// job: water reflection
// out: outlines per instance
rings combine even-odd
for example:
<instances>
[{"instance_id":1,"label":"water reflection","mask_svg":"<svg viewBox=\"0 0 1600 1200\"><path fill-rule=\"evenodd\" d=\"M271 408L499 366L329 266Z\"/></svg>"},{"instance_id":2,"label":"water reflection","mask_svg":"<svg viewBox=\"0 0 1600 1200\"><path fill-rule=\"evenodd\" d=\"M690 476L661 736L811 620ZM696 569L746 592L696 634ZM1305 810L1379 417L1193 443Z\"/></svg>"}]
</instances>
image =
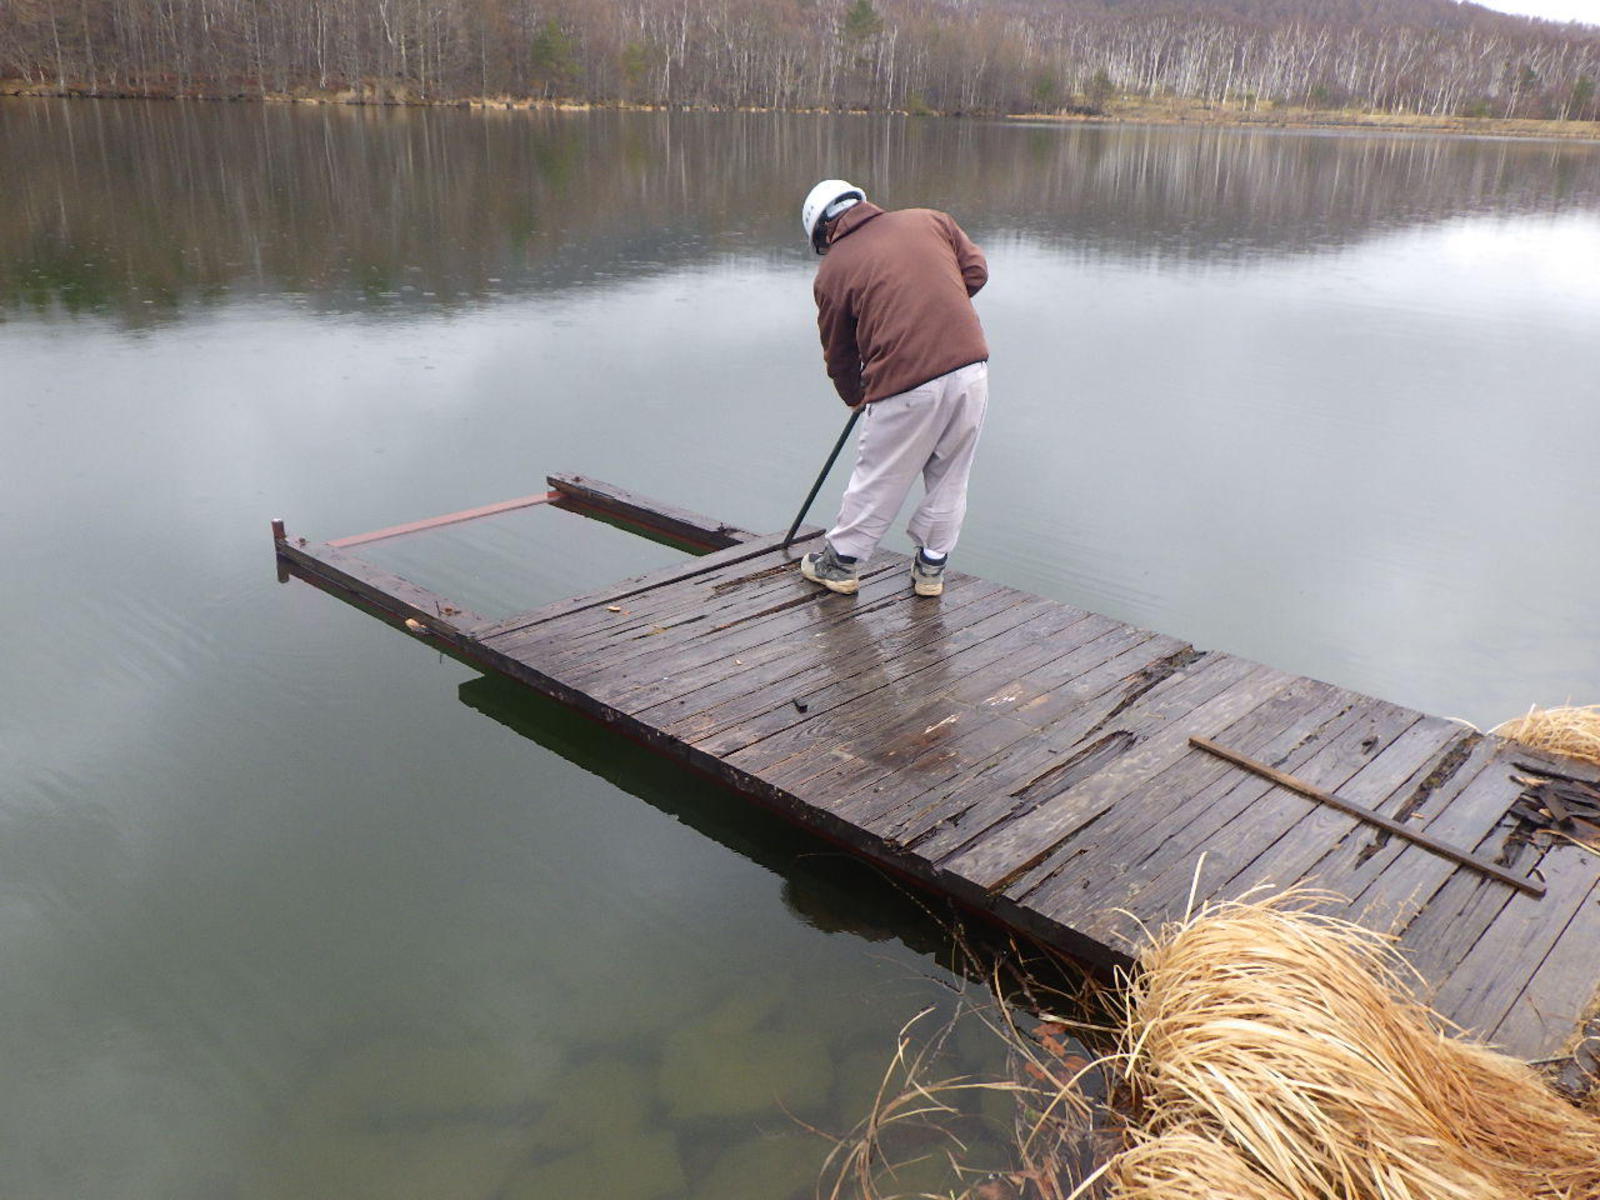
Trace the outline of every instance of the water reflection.
<instances>
[{"instance_id":1,"label":"water reflection","mask_svg":"<svg viewBox=\"0 0 1600 1200\"><path fill-rule=\"evenodd\" d=\"M750 115L513 112L0 100L0 148L6 164L7 203L0 215L0 306L39 312L112 313L135 327L260 291L319 309L384 313L479 304L508 293L599 283L733 254L799 258L790 210L804 181L829 172L859 179L886 203L925 203L954 210L982 238L1018 235L1116 257L1231 260L1346 245L1381 231L1468 214L1554 212L1600 204L1600 151L1590 144L1349 134L1314 135L1208 129L1005 126L941 120Z\"/></svg>"}]
</instances>

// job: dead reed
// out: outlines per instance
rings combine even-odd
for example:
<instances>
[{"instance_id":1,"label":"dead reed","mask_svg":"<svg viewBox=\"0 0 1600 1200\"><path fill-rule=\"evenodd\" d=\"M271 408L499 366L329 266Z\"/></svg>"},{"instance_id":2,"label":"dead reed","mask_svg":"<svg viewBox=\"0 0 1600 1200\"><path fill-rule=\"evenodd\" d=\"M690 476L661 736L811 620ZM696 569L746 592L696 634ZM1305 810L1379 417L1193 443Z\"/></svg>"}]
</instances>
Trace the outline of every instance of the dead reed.
<instances>
[{"instance_id":1,"label":"dead reed","mask_svg":"<svg viewBox=\"0 0 1600 1200\"><path fill-rule=\"evenodd\" d=\"M1537 749L1541 749L1600 765L1600 705L1580 706L1531 707L1526 715L1505 722L1493 729L1494 733Z\"/></svg>"},{"instance_id":2,"label":"dead reed","mask_svg":"<svg viewBox=\"0 0 1600 1200\"><path fill-rule=\"evenodd\" d=\"M1310 910L1291 900L1213 906L1159 935L1140 957L1140 969L1127 993L1124 1072L1136 1098L1138 1134L1108 1169L1109 1195L1124 1200L1179 1200L1188 1196L1272 1200L1586 1200L1600 1197L1600 1122L1554 1095L1526 1065L1445 1032L1439 1019L1417 1001L1386 937Z\"/></svg>"},{"instance_id":3,"label":"dead reed","mask_svg":"<svg viewBox=\"0 0 1600 1200\"><path fill-rule=\"evenodd\" d=\"M1079 1055L1087 1027L1019 1021L1004 1004L976 1012L1011 1048L1013 1078L998 1086L933 1072L935 1052L948 1030L914 1051L905 1031L873 1115L835 1151L831 1200L879 1200L897 1191L886 1134L897 1126L938 1122L957 1114L963 1096L994 1086L1016 1103L1012 1168L977 1184L961 1162L961 1138L944 1137L937 1151L949 1159L945 1185L903 1190L919 1196L1093 1200L1600 1200L1600 1110L1562 1100L1525 1064L1457 1036L1415 996L1412 977L1387 937L1317 911L1318 897L1303 892L1262 901L1213 904L1150 937L1122 994L1120 1044L1096 1063ZM1107 1116L1106 1089L1115 1090L1119 1113Z\"/></svg>"}]
</instances>

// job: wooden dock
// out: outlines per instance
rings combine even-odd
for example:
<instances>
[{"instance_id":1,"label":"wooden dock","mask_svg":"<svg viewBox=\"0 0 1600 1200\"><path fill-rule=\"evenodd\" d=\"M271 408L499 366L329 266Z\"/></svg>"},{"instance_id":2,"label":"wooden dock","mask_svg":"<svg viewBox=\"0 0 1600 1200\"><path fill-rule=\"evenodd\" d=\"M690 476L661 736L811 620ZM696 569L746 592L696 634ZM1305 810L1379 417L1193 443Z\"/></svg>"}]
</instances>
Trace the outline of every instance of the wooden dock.
<instances>
[{"instance_id":1,"label":"wooden dock","mask_svg":"<svg viewBox=\"0 0 1600 1200\"><path fill-rule=\"evenodd\" d=\"M875 557L854 597L834 595L801 580L794 562L820 535L811 529L785 552L781 534L760 536L577 477L552 477L549 494L312 547L273 526L280 564L295 575L360 604L483 668L508 675L716 778L835 841L1095 965L1125 963L1137 919L1150 927L1182 915L1191 899L1237 898L1258 886L1311 885L1343 896L1343 915L1399 934L1401 947L1431 986L1434 1007L1461 1026L1531 1061L1573 1056L1600 984L1600 855L1561 839L1530 838L1507 813L1534 772L1600 782L1600 770L1548 757L1436 717L953 571L942 599L914 597L903 556ZM372 566L352 553L361 543L548 501L710 552L591 593L493 621ZM1501 867L1520 888L1197 749L1189 739L1203 737ZM1575 1066L1593 1066L1583 1047Z\"/></svg>"}]
</instances>

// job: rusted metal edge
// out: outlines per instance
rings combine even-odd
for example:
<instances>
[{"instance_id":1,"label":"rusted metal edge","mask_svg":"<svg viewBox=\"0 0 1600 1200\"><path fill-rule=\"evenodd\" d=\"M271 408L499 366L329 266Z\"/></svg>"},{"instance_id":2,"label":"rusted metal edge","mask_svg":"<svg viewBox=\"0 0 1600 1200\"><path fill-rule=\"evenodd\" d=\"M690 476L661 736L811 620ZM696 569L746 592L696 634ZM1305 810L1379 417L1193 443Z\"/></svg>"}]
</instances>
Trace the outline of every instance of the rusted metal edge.
<instances>
[{"instance_id":1,"label":"rusted metal edge","mask_svg":"<svg viewBox=\"0 0 1600 1200\"><path fill-rule=\"evenodd\" d=\"M334 548L343 549L406 535L551 502L561 498L562 492L548 491L540 494L518 498L393 526L370 532L333 539L325 544Z\"/></svg>"}]
</instances>

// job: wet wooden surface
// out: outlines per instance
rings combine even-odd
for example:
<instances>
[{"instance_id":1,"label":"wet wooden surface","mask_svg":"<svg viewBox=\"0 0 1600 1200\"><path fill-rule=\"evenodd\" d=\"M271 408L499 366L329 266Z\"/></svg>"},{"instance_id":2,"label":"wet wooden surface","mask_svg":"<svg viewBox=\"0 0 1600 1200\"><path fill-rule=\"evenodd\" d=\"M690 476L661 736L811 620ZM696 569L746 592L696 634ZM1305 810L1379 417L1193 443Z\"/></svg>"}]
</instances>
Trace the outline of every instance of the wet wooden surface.
<instances>
[{"instance_id":1,"label":"wet wooden surface","mask_svg":"<svg viewBox=\"0 0 1600 1200\"><path fill-rule=\"evenodd\" d=\"M812 530L785 553L778 534L759 536L675 511L673 530L698 529L724 549L501 621L468 614L339 550L279 543L286 563L398 618L415 617L451 649L590 713L857 851L1095 963L1124 962L1138 929L1181 917L1191 899L1237 898L1260 886L1310 885L1338 895L1343 914L1396 934L1446 1017L1528 1059L1563 1054L1600 984L1600 857L1572 845L1520 842L1506 813L1523 788L1512 778L1540 756L1450 722L952 571L941 599L915 597L902 556L874 558L855 597L833 595L801 579L795 562L818 538ZM1538 899L1190 746L1194 735L1214 741L1546 885ZM584 480L586 503L605 492Z\"/></svg>"}]
</instances>

